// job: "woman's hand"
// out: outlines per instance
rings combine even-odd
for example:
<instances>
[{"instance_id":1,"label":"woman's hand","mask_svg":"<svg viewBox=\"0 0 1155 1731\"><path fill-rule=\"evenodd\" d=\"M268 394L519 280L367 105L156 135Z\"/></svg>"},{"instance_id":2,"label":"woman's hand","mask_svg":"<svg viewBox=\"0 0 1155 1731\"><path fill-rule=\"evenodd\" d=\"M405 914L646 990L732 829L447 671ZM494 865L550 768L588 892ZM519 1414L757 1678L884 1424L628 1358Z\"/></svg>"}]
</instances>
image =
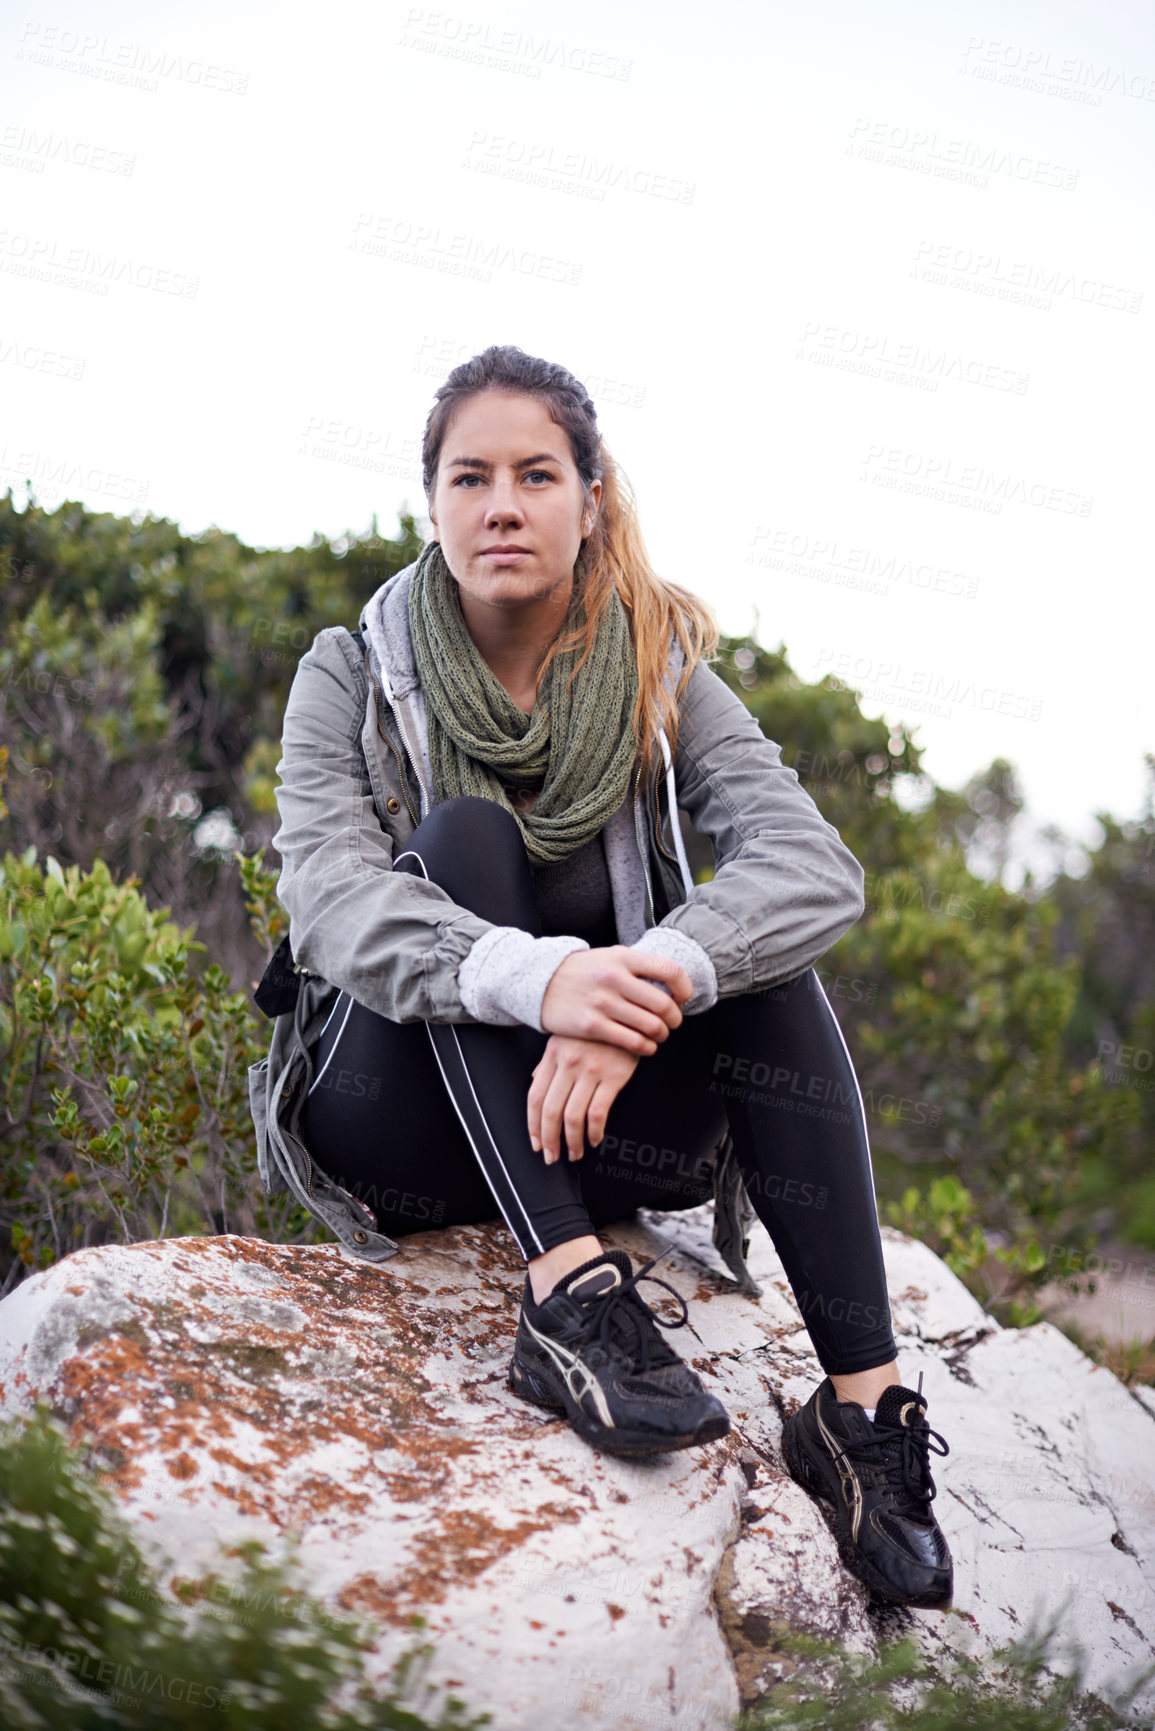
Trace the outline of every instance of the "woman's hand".
<instances>
[{"instance_id":1,"label":"woman's hand","mask_svg":"<svg viewBox=\"0 0 1155 1731\"><path fill-rule=\"evenodd\" d=\"M670 959L617 945L572 953L558 966L550 980L542 1001L541 1018L543 1027L552 1034L612 1045L636 1056L651 1055L682 1021L681 1005L691 997L694 986L683 969ZM669 990L652 983L660 979Z\"/></svg>"},{"instance_id":2,"label":"woman's hand","mask_svg":"<svg viewBox=\"0 0 1155 1731\"><path fill-rule=\"evenodd\" d=\"M559 1160L563 1127L570 1160L582 1159L585 1137L593 1147L603 1140L609 1109L634 1072L639 1059L613 1044L553 1034L535 1071L527 1101L527 1119L531 1143L536 1152L543 1149L546 1164Z\"/></svg>"}]
</instances>

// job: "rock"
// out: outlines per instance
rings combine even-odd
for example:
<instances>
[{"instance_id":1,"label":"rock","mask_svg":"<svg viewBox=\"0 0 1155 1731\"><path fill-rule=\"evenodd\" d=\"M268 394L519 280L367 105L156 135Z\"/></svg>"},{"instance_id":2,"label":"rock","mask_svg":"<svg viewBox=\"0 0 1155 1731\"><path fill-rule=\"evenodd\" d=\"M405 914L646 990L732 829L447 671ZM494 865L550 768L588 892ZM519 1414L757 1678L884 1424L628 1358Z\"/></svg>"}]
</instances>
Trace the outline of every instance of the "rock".
<instances>
[{"instance_id":1,"label":"rock","mask_svg":"<svg viewBox=\"0 0 1155 1731\"><path fill-rule=\"evenodd\" d=\"M844 1570L818 1508L786 1475L779 1452L780 1424L821 1375L771 1243L758 1226L750 1260L764 1297L738 1296L717 1260L704 1211L643 1216L604 1235L639 1261L672 1244L659 1270L689 1301L692 1327L672 1339L729 1405L735 1432L704 1449L631 1463L595 1453L562 1423L513 1397L504 1382L522 1282L516 1252L499 1224L416 1235L380 1269L353 1262L337 1247L282 1247L240 1237L190 1238L81 1251L25 1283L0 1305L0 1410L9 1417L46 1398L74 1436L94 1440L127 1516L168 1582L221 1566L220 1546L260 1536L275 1555L292 1540L311 1589L334 1607L362 1611L380 1627L372 1668L382 1676L414 1637L406 1618L422 1612L437 1655L430 1673L508 1731L548 1724L556 1731L612 1731L667 1723L686 1731L719 1726L790 1667L779 1640L786 1628L836 1636L865 1652L883 1635L909 1629L927 1651L987 1651L1061 1605L1091 1654L1090 1683L1103 1689L1155 1651L1155 1401L1136 1397L1049 1326L1001 1330L928 1249L889 1230L883 1236L904 1381L923 1371L931 1422L953 1451L935 1464L940 1518L956 1557L957 1597L950 1613L880 1608Z\"/></svg>"}]
</instances>

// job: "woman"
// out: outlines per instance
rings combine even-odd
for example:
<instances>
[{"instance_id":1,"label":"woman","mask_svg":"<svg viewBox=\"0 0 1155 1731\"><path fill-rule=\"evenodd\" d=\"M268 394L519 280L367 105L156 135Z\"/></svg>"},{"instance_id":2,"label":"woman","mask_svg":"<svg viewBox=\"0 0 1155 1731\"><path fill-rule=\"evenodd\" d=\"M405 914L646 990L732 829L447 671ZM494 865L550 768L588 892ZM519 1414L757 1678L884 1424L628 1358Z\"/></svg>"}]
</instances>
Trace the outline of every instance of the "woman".
<instances>
[{"instance_id":1,"label":"woman","mask_svg":"<svg viewBox=\"0 0 1155 1731\"><path fill-rule=\"evenodd\" d=\"M524 1398L558 1411L593 1445L631 1455L704 1444L729 1430L728 1414L664 1340L638 1282L655 1278L597 1240L596 1227L643 1206L678 1210L743 1186L777 1247L827 1378L784 1429L791 1474L830 1505L845 1562L882 1596L917 1605L950 1602L950 1553L932 1515L925 1400L898 1382L861 1095L842 1037L811 965L862 912L862 871L744 707L705 663L717 639L702 603L656 577L584 388L564 368L497 346L455 369L438 393L425 430L422 465L434 538L417 561L369 599L358 634L324 630L300 664L286 711L279 791L280 893L303 986L291 979L268 1062L254 1074L254 1106L265 1182L292 1189L358 1253L377 1260L398 1248L388 1235L503 1215L528 1264L509 1382ZM679 805L714 847L714 880L692 884L677 821Z\"/></svg>"}]
</instances>

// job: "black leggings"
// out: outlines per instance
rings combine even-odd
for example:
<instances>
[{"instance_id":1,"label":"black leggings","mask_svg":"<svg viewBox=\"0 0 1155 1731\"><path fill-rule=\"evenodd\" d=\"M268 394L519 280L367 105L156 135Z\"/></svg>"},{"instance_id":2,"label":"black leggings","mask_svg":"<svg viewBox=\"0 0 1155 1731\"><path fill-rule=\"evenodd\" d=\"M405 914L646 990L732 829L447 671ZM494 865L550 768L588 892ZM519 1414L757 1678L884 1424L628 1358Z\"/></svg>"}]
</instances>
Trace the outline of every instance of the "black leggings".
<instances>
[{"instance_id":1,"label":"black leggings","mask_svg":"<svg viewBox=\"0 0 1155 1731\"><path fill-rule=\"evenodd\" d=\"M638 1067L610 1110L605 1138L579 1162L548 1165L529 1145L525 1095L547 1037L527 1027L390 1021L341 993L319 1041L315 1079L301 1116L304 1143L321 1166L375 1211L381 1231L395 1237L433 1227L490 1220L496 1203L527 1260L642 1207L672 1211L694 1207L712 1196L710 1155L729 1127L749 1197L773 1240L822 1366L829 1373L849 1373L889 1363L895 1355L863 1106L850 1056L813 969L784 985L719 1001L711 1010L689 1017ZM457 903L495 924L540 933L532 876L517 822L496 803L466 797L432 808L393 867L430 877Z\"/></svg>"}]
</instances>

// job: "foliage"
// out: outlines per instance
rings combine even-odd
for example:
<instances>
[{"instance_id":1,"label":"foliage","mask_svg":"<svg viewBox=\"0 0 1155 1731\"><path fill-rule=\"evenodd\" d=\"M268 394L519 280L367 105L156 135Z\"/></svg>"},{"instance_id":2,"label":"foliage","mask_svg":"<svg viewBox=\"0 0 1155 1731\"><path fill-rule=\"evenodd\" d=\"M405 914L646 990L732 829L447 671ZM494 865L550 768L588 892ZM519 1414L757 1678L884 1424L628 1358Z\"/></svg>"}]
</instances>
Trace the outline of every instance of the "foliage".
<instances>
[{"instance_id":1,"label":"foliage","mask_svg":"<svg viewBox=\"0 0 1155 1731\"><path fill-rule=\"evenodd\" d=\"M256 1173L246 1068L266 1050L268 1027L215 964L196 972L190 962L201 946L158 910L149 908L133 880L117 885L102 861L87 871L49 859L41 866L31 848L0 863L0 1128L6 1151L0 1181L0 1228L14 1255L4 1260L7 1282L87 1244L208 1231L313 1237L315 1226L284 1199L267 1201ZM284 915L272 907L271 875L258 857L245 865L246 887L258 928L271 941Z\"/></svg>"},{"instance_id":2,"label":"foliage","mask_svg":"<svg viewBox=\"0 0 1155 1731\"><path fill-rule=\"evenodd\" d=\"M1050 1260L1036 1239L1025 1232L1010 1244L993 1244L983 1227L972 1195L952 1174L933 1179L925 1191L909 1185L898 1202L889 1199L884 1206L887 1221L930 1247L965 1282L987 1310L1013 1327L1028 1327L1042 1318L1042 1308L1030 1298L1032 1291L1054 1275Z\"/></svg>"},{"instance_id":3,"label":"foliage","mask_svg":"<svg viewBox=\"0 0 1155 1731\"><path fill-rule=\"evenodd\" d=\"M1060 1319L1058 1326L1086 1356L1109 1370L1127 1387L1138 1385L1155 1386L1155 1336L1133 1335L1128 1339L1112 1338L1101 1332L1087 1334L1071 1319Z\"/></svg>"},{"instance_id":4,"label":"foliage","mask_svg":"<svg viewBox=\"0 0 1155 1731\"><path fill-rule=\"evenodd\" d=\"M84 867L103 857L116 878L136 874L147 898L196 928L231 977L251 977L260 964L236 891L229 855L237 845L250 852L269 842L275 826L273 787L283 712L296 665L322 627L355 624L362 606L378 585L417 556L421 544L411 517L403 517L398 539L352 534L290 550L258 550L215 528L191 537L163 518L119 518L68 502L49 512L32 502L17 511L10 490L0 500L0 738L11 749L11 816L0 815L0 845L21 853L28 845Z\"/></svg>"},{"instance_id":5,"label":"foliage","mask_svg":"<svg viewBox=\"0 0 1155 1731\"><path fill-rule=\"evenodd\" d=\"M739 1721L739 1731L882 1731L1075 1731L1112 1731L1136 1721L1126 1718L1127 1708L1155 1673L1154 1666L1121 1685L1110 1703L1085 1690L1086 1660L1077 1649L1070 1670L1054 1675L1056 1627L1034 1632L980 1660L966 1655L949 1662L928 1660L909 1637L886 1645L877 1659L848 1653L833 1643L791 1634L778 1637L780 1648L798 1665L793 1674Z\"/></svg>"},{"instance_id":6,"label":"foliage","mask_svg":"<svg viewBox=\"0 0 1155 1731\"><path fill-rule=\"evenodd\" d=\"M1155 1249L1155 1177L1150 1154L1155 1142L1155 756L1146 758L1148 778L1144 812L1138 820L1121 823L1104 812L1097 815L1103 840L1090 855L1084 876L1060 875L1049 891L1059 913L1055 939L1061 952L1078 960L1079 995L1066 1036L1072 1060L1097 1064L1107 1085L1131 1098L1136 1128L1121 1158L1090 1157L1084 1164L1079 1199L1084 1208L1109 1208L1123 1235Z\"/></svg>"},{"instance_id":7,"label":"foliage","mask_svg":"<svg viewBox=\"0 0 1155 1731\"><path fill-rule=\"evenodd\" d=\"M0 1719L8 1731L174 1731L211 1722L228 1731L370 1731L467 1731L483 1722L421 1682L431 1649L415 1645L395 1670L385 1693L376 1697L366 1681L363 1657L371 1642L370 1631L356 1619L332 1614L294 1583L292 1566L270 1564L255 1541L238 1548L241 1570L178 1582L178 1592L166 1592L146 1562L84 1451L72 1449L44 1408L25 1425L0 1430Z\"/></svg>"},{"instance_id":8,"label":"foliage","mask_svg":"<svg viewBox=\"0 0 1155 1731\"><path fill-rule=\"evenodd\" d=\"M742 695L816 802L865 866L866 915L820 962L819 971L853 1049L864 1093L880 1195L899 1206L897 1215L953 1254L960 1273L985 1302L1001 1300L1015 1320L1038 1314L1020 1296L1048 1278L1042 1243L1073 1242L1082 1229L1076 1202L1085 1166L1092 1161L1113 1172L1128 1156L1139 1116L1135 1094L1109 1086L1094 1061L1073 1062L1068 1037L1080 990L1079 962L1056 953L1054 906L976 877L967 862L968 848L999 857L1004 845L987 825L1013 821L1021 802L1010 766L1000 759L961 795L926 787L918 749L905 730L862 716L855 695L830 678L808 687L793 675L784 654L725 641L718 668ZM934 1178L955 1177L974 1216L961 1241L948 1229ZM997 1257L980 1255L975 1230L1004 1239ZM930 1174L930 1191L910 1182L911 1167Z\"/></svg>"},{"instance_id":9,"label":"foliage","mask_svg":"<svg viewBox=\"0 0 1155 1731\"><path fill-rule=\"evenodd\" d=\"M297 662L321 627L354 624L367 595L420 549L413 518L403 517L395 540L371 531L288 550L256 550L217 528L189 537L168 520L15 505L0 496L0 765L9 751L8 815L0 805L0 844L91 873L104 861L111 886L132 884L142 911L167 909L184 933L180 979L99 986L106 1023L77 1013L82 978L47 979L57 962L40 948L4 962L3 1014L23 973L18 1049L6 1080L8 1158L0 1198L21 1236L22 1267L115 1230L198 1230L222 1220L247 1226L266 1217L255 1191L243 1087L244 1061L267 1031L233 1001L233 986L250 988L285 925L264 855L274 829L280 720ZM909 729L862 715L856 694L837 679L800 681L782 650L728 638L717 663L866 869L867 914L818 966L860 1068L880 1197L935 1234L946 1221L934 1181L953 1177L970 1198L969 1208L992 1250L984 1265L947 1231L942 1240L978 1293L1024 1316L1054 1243L1077 1245L1092 1223L1155 1240L1155 1188L1143 1150L1155 1127L1155 1092L1140 1066L1155 1061L1155 815L1131 826L1103 817L1104 839L1084 880L1061 877L1052 895L1003 888L999 873L1022 801L1012 764L1000 758L958 793L933 786ZM60 1029L28 1020L46 980L63 1008ZM45 1080L69 1086L77 1118L52 1116ZM156 1069L180 1050L179 1018L202 1071ZM126 1034L112 1039L118 993L127 992ZM1103 1040L1131 1066L1104 1063ZM100 971L99 943L79 959Z\"/></svg>"}]
</instances>

